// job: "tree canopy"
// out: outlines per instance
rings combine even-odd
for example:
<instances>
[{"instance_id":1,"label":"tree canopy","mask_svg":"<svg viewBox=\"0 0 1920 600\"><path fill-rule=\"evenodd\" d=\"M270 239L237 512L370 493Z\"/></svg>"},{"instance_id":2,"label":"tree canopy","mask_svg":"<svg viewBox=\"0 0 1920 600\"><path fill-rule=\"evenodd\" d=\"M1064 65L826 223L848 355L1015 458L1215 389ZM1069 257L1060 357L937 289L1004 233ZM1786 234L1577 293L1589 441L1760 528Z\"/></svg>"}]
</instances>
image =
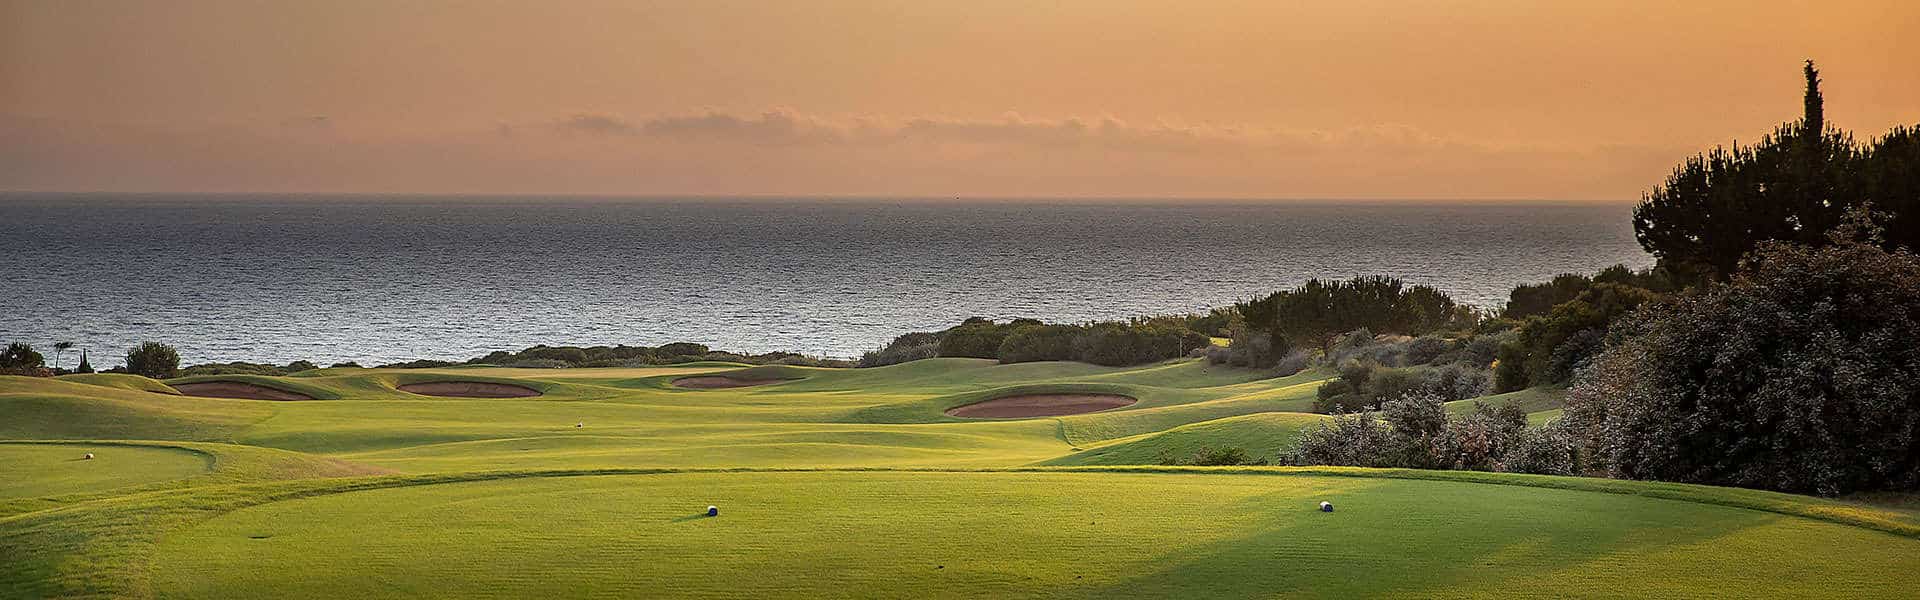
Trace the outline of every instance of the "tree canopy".
<instances>
[{"instance_id":1,"label":"tree canopy","mask_svg":"<svg viewBox=\"0 0 1920 600\"><path fill-rule=\"evenodd\" d=\"M1819 73L1810 60L1804 67L1805 89L1802 119L1781 125L1754 145L1721 147L1686 160L1636 205L1633 221L1638 242L1672 272L1693 273L1695 278L1725 279L1734 272L1741 258L1765 241L1783 241L1820 246L1849 209L1871 203L1892 214L1893 233L1882 241L1888 245L1920 246L1920 168L1920 135L1910 128L1897 128L1863 148L1848 133L1826 125Z\"/></svg>"}]
</instances>

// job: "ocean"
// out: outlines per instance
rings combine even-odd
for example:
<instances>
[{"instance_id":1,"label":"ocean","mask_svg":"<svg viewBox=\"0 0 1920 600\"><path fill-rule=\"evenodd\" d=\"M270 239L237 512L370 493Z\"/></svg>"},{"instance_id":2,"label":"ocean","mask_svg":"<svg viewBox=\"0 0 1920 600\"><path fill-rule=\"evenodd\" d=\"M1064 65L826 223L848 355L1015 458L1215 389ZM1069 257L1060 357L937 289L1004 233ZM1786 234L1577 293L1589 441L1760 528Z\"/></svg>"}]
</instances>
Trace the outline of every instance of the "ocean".
<instances>
[{"instance_id":1,"label":"ocean","mask_svg":"<svg viewBox=\"0 0 1920 600\"><path fill-rule=\"evenodd\" d=\"M1621 263L1638 268L1652 263L1633 238L1627 204L1503 203L801 199L55 194L0 193L0 341L27 341L49 355L53 342L67 340L91 350L98 368L118 364L125 348L148 339L179 347L184 363L239 360L379 363L422 358L460 359L538 344L649 345L688 340L732 351L786 350L837 357L853 357L907 331L940 329L972 316L1073 322L1203 310L1319 278L1380 274L1434 286L1469 304L1498 307L1512 286Z\"/></svg>"}]
</instances>

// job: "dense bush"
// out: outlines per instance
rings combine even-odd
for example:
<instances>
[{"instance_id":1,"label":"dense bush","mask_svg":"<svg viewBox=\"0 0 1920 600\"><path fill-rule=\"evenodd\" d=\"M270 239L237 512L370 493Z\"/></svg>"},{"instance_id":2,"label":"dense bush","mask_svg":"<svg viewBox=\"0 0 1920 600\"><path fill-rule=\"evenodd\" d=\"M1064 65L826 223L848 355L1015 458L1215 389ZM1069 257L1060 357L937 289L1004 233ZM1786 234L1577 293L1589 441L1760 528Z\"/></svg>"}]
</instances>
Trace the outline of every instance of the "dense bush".
<instances>
[{"instance_id":1,"label":"dense bush","mask_svg":"<svg viewBox=\"0 0 1920 600\"><path fill-rule=\"evenodd\" d=\"M44 357L29 344L21 342L12 342L6 346L5 350L0 352L0 368L39 368L44 366Z\"/></svg>"},{"instance_id":2,"label":"dense bush","mask_svg":"<svg viewBox=\"0 0 1920 600\"><path fill-rule=\"evenodd\" d=\"M1642 288L1614 283L1599 283L1584 291L1573 300L1556 306L1544 316L1529 317L1521 328L1518 337L1506 343L1500 350L1495 382L1497 392L1512 391L1532 386L1567 383L1574 368L1588 359L1599 349L1593 342L1617 320L1637 307L1660 297L1658 293ZM1570 338L1580 342L1566 349L1561 348Z\"/></svg>"},{"instance_id":3,"label":"dense bush","mask_svg":"<svg viewBox=\"0 0 1920 600\"><path fill-rule=\"evenodd\" d=\"M0 375L50 376L54 373L44 368L44 357L30 345L22 342L12 342L0 354Z\"/></svg>"},{"instance_id":4,"label":"dense bush","mask_svg":"<svg viewBox=\"0 0 1920 600\"><path fill-rule=\"evenodd\" d=\"M1324 347L1337 334L1360 328L1399 334L1417 335L1444 329L1463 329L1471 326L1478 316L1471 308L1458 304L1437 289L1421 285L1408 286L1396 278L1374 276L1328 282L1314 279L1297 288L1242 302L1235 307L1251 328L1270 337L1273 348Z\"/></svg>"},{"instance_id":5,"label":"dense bush","mask_svg":"<svg viewBox=\"0 0 1920 600\"><path fill-rule=\"evenodd\" d=\"M1378 409L1382 404L1422 388L1424 380L1422 373L1416 369L1385 367L1366 359L1348 359L1338 366L1339 376L1321 385L1316 391L1315 411L1323 413L1353 412Z\"/></svg>"},{"instance_id":6,"label":"dense bush","mask_svg":"<svg viewBox=\"0 0 1920 600\"><path fill-rule=\"evenodd\" d=\"M1290 464L1473 470L1557 474L1577 473L1575 446L1564 432L1528 428L1525 414L1513 406L1491 407L1478 404L1473 412L1464 416L1449 415L1440 396L1418 392L1386 403L1379 412L1341 414L1302 435L1298 447L1285 457Z\"/></svg>"},{"instance_id":7,"label":"dense bush","mask_svg":"<svg viewBox=\"0 0 1920 600\"><path fill-rule=\"evenodd\" d=\"M1304 351L1297 350L1289 353L1273 364L1273 374L1277 377L1284 377L1293 375L1303 371L1311 365L1312 356Z\"/></svg>"},{"instance_id":8,"label":"dense bush","mask_svg":"<svg viewBox=\"0 0 1920 600\"><path fill-rule=\"evenodd\" d=\"M1862 147L1847 132L1826 126L1818 72L1809 61L1805 69L1804 113L1799 120L1781 125L1754 146L1722 148L1692 158L1674 169L1664 182L1645 195L1633 214L1636 236L1645 249L1675 271L1724 280L1748 252L1771 240L1814 246L1827 244L1826 234L1840 223L1846 211L1872 203L1893 213L1891 235L1876 242L1893 247L1920 248L1920 132L1902 126Z\"/></svg>"},{"instance_id":9,"label":"dense bush","mask_svg":"<svg viewBox=\"0 0 1920 600\"><path fill-rule=\"evenodd\" d=\"M1290 352L1287 348L1274 346L1272 335L1241 325L1233 328L1230 332L1228 347L1217 349L1209 348L1208 355L1210 362L1240 367L1261 368L1277 364L1287 357L1296 354L1305 355L1305 352Z\"/></svg>"},{"instance_id":10,"label":"dense bush","mask_svg":"<svg viewBox=\"0 0 1920 600\"><path fill-rule=\"evenodd\" d=\"M962 324L943 333L938 344L938 356L999 359L999 350L1010 332L1011 327L997 324L985 319L972 318Z\"/></svg>"},{"instance_id":11,"label":"dense bush","mask_svg":"<svg viewBox=\"0 0 1920 600\"><path fill-rule=\"evenodd\" d=\"M1016 327L1005 338L997 353L998 358L1005 363L1044 361L1062 361L1073 360L1077 357L1076 340L1085 333L1083 328L1070 325L1050 325L1042 324Z\"/></svg>"},{"instance_id":12,"label":"dense bush","mask_svg":"<svg viewBox=\"0 0 1920 600\"><path fill-rule=\"evenodd\" d=\"M424 359L392 363L376 365L375 368L392 369L412 369L441 368L453 366L461 363L455 363L448 361Z\"/></svg>"},{"instance_id":13,"label":"dense bush","mask_svg":"<svg viewBox=\"0 0 1920 600\"><path fill-rule=\"evenodd\" d=\"M155 379L174 378L178 374L179 357L175 349L165 344L154 342L146 342L127 351L125 358L125 368L127 372Z\"/></svg>"},{"instance_id":14,"label":"dense bush","mask_svg":"<svg viewBox=\"0 0 1920 600\"><path fill-rule=\"evenodd\" d=\"M714 351L701 343L675 342L656 347L618 345L582 347L537 345L515 352L497 351L469 360L465 364L479 364L541 368L558 367L631 367L676 364L707 360L763 364L801 364L811 366L853 366L852 362L817 358L791 352L772 352L750 355ZM424 368L449 365L443 361L419 360L380 366L394 368Z\"/></svg>"},{"instance_id":15,"label":"dense bush","mask_svg":"<svg viewBox=\"0 0 1920 600\"><path fill-rule=\"evenodd\" d=\"M1134 365L1181 357L1207 348L1212 344L1209 336L1183 326L1198 316L1136 318L1125 322L1109 322L1080 325L1048 324L1032 319L1016 319L1006 323L997 323L985 318L969 318L958 326L939 332L905 334L879 350L865 353L859 366L880 366L935 356L950 357L993 358L1005 363L1068 360L1113 366Z\"/></svg>"},{"instance_id":16,"label":"dense bush","mask_svg":"<svg viewBox=\"0 0 1920 600\"><path fill-rule=\"evenodd\" d=\"M1166 465L1218 466L1254 465L1267 465L1268 459L1253 457L1242 447L1229 447L1215 448L1203 446L1192 453L1183 457L1164 451L1159 458L1159 464Z\"/></svg>"},{"instance_id":17,"label":"dense bush","mask_svg":"<svg viewBox=\"0 0 1920 600\"><path fill-rule=\"evenodd\" d=\"M886 346L878 350L864 353L859 362L860 367L873 367L904 363L938 356L939 334L931 332L913 332L898 336Z\"/></svg>"},{"instance_id":18,"label":"dense bush","mask_svg":"<svg viewBox=\"0 0 1920 600\"><path fill-rule=\"evenodd\" d=\"M1415 365L1431 363L1453 348L1453 344L1450 340L1432 335L1428 335L1417 338L1406 343L1402 352L1403 364L1410 364Z\"/></svg>"},{"instance_id":19,"label":"dense bush","mask_svg":"<svg viewBox=\"0 0 1920 600\"><path fill-rule=\"evenodd\" d=\"M1920 488L1920 326L1920 256L1880 249L1871 223L1858 216L1855 222L1836 230L1836 245L1818 249L1779 243L1762 244L1729 283L1649 306L1623 321L1594 365L1573 388L1564 419L1601 469L1616 477L1715 484L1831 495L1863 490Z\"/></svg>"},{"instance_id":20,"label":"dense bush","mask_svg":"<svg viewBox=\"0 0 1920 600\"><path fill-rule=\"evenodd\" d=\"M180 371L180 376L217 375L226 375L237 374L275 376L286 375L316 368L312 362L302 360L293 362L283 366L237 361L226 363L207 363L188 366Z\"/></svg>"},{"instance_id":21,"label":"dense bush","mask_svg":"<svg viewBox=\"0 0 1920 600\"><path fill-rule=\"evenodd\" d=\"M1351 412L1377 409L1387 402L1416 391L1435 395L1447 401L1469 399L1489 392L1491 375L1486 366L1492 359L1486 355L1500 340L1512 337L1508 332L1486 335L1471 335L1465 338L1385 336L1373 336L1369 330L1362 328L1337 336L1322 358L1324 364L1334 365L1340 376L1324 383L1316 392L1315 411L1325 413Z\"/></svg>"},{"instance_id":22,"label":"dense bush","mask_svg":"<svg viewBox=\"0 0 1920 600\"><path fill-rule=\"evenodd\" d=\"M1422 369L1420 388L1435 394L1448 401L1469 399L1485 395L1490 389L1490 375L1487 370L1456 363Z\"/></svg>"},{"instance_id":23,"label":"dense bush","mask_svg":"<svg viewBox=\"0 0 1920 600\"><path fill-rule=\"evenodd\" d=\"M1190 349L1205 347L1211 343L1207 336L1188 330L1152 325L1134 325L1123 323L1099 323L1087 327L1074 341L1075 355L1079 361L1108 366L1123 366L1147 363L1184 356Z\"/></svg>"}]
</instances>

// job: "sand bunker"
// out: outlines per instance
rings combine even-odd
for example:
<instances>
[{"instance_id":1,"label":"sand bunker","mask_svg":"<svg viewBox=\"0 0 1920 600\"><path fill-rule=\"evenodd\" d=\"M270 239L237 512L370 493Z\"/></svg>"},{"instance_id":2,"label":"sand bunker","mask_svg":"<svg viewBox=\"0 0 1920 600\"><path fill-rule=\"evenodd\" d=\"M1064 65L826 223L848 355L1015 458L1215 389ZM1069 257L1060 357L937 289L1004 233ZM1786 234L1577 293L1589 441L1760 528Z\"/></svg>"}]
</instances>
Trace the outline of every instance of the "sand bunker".
<instances>
[{"instance_id":1,"label":"sand bunker","mask_svg":"<svg viewBox=\"0 0 1920 600\"><path fill-rule=\"evenodd\" d=\"M482 398L515 398L540 396L542 392L523 386L489 382L465 381L444 381L407 384L396 386L401 391L421 395L451 397Z\"/></svg>"},{"instance_id":2,"label":"sand bunker","mask_svg":"<svg viewBox=\"0 0 1920 600\"><path fill-rule=\"evenodd\" d=\"M970 418L1018 418L1067 415L1095 412L1131 405L1138 401L1134 398L1111 394L1086 394L1062 393L1058 394L1028 394L1003 397L949 409L945 413L951 416Z\"/></svg>"},{"instance_id":3,"label":"sand bunker","mask_svg":"<svg viewBox=\"0 0 1920 600\"><path fill-rule=\"evenodd\" d=\"M170 386L184 395L207 397L266 400L313 400L311 396L303 394L255 384L233 381L207 381L205 382L174 384Z\"/></svg>"},{"instance_id":4,"label":"sand bunker","mask_svg":"<svg viewBox=\"0 0 1920 600\"><path fill-rule=\"evenodd\" d=\"M748 387L772 384L790 381L789 379L747 379L724 376L696 376L673 379L672 384L677 387L696 389L718 389Z\"/></svg>"}]
</instances>

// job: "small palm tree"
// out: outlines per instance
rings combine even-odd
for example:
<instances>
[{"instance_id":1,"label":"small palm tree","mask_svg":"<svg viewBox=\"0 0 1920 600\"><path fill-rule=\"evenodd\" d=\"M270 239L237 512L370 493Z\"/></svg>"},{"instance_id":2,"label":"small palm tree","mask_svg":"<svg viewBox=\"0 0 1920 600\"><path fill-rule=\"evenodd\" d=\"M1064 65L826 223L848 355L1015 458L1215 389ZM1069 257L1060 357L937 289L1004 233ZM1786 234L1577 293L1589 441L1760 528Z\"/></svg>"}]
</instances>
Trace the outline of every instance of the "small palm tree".
<instances>
[{"instance_id":1,"label":"small palm tree","mask_svg":"<svg viewBox=\"0 0 1920 600\"><path fill-rule=\"evenodd\" d=\"M52 346L55 351L54 362L54 369L58 371L61 354L72 349L75 347L75 343L71 341L59 341Z\"/></svg>"}]
</instances>

